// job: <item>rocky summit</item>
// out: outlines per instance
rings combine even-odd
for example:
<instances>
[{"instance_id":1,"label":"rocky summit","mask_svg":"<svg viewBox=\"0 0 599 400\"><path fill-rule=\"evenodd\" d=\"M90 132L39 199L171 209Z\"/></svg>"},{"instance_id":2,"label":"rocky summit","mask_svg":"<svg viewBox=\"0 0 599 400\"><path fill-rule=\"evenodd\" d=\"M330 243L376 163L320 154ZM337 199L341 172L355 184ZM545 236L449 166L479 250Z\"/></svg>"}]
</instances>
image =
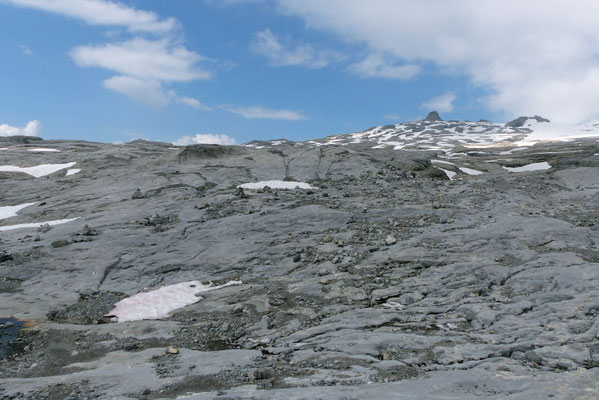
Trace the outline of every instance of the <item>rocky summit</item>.
<instances>
[{"instance_id":1,"label":"rocky summit","mask_svg":"<svg viewBox=\"0 0 599 400\"><path fill-rule=\"evenodd\" d=\"M0 399L390 399L464 399L487 398L534 399L599 399L599 134L597 125L560 129L540 117L524 117L507 124L444 120L433 112L424 120L374 127L365 131L300 142L286 140L258 141L239 146L195 145L184 147L140 140L119 144L9 137L0 141Z\"/></svg>"}]
</instances>

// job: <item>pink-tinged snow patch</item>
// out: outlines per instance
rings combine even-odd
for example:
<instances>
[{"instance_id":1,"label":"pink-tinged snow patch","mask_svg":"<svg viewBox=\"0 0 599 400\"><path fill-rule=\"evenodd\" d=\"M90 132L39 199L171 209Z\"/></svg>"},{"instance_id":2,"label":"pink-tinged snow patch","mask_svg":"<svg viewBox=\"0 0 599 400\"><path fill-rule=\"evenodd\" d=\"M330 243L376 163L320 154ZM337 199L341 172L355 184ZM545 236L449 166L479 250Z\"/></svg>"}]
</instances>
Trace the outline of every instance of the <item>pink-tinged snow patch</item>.
<instances>
[{"instance_id":1,"label":"pink-tinged snow patch","mask_svg":"<svg viewBox=\"0 0 599 400\"><path fill-rule=\"evenodd\" d=\"M140 293L122 300L115 304L115 308L109 313L104 316L109 317L114 317L117 322L122 322L152 319L160 319L168 317L171 312L175 310L200 301L203 297L197 296L200 293L218 289L229 286L242 284L242 281L231 281L219 286L204 285L199 281L191 281L162 287L154 291Z\"/></svg>"},{"instance_id":2,"label":"pink-tinged snow patch","mask_svg":"<svg viewBox=\"0 0 599 400\"><path fill-rule=\"evenodd\" d=\"M318 189L305 182L298 182L275 180L270 181L266 181L247 183L237 186L246 189L252 189L256 190L259 189L263 189L266 185L273 189Z\"/></svg>"},{"instance_id":3,"label":"pink-tinged snow patch","mask_svg":"<svg viewBox=\"0 0 599 400\"><path fill-rule=\"evenodd\" d=\"M0 166L0 172L20 172L28 174L33 176L37 178L48 175L63 169L72 167L77 162L69 162L71 163L59 164L43 164L31 167L19 167L11 165Z\"/></svg>"},{"instance_id":4,"label":"pink-tinged snow patch","mask_svg":"<svg viewBox=\"0 0 599 400\"><path fill-rule=\"evenodd\" d=\"M0 226L0 231L6 231L25 228L38 228L44 225L54 226L70 222L79 218L77 217L75 218L65 219L49 221L33 223L20 224L16 225L4 226Z\"/></svg>"},{"instance_id":5,"label":"pink-tinged snow patch","mask_svg":"<svg viewBox=\"0 0 599 400\"><path fill-rule=\"evenodd\" d=\"M16 216L19 211L27 207L35 204L35 202L33 203L27 203L19 205L13 206L0 206L0 219L4 219Z\"/></svg>"},{"instance_id":6,"label":"pink-tinged snow patch","mask_svg":"<svg viewBox=\"0 0 599 400\"><path fill-rule=\"evenodd\" d=\"M32 148L27 150L30 152L60 152L60 150L51 148Z\"/></svg>"},{"instance_id":7,"label":"pink-tinged snow patch","mask_svg":"<svg viewBox=\"0 0 599 400\"><path fill-rule=\"evenodd\" d=\"M65 176L69 176L74 175L80 172L82 170L80 169L68 169Z\"/></svg>"},{"instance_id":8,"label":"pink-tinged snow patch","mask_svg":"<svg viewBox=\"0 0 599 400\"><path fill-rule=\"evenodd\" d=\"M550 164L546 162L542 162L540 163L534 163L519 167L507 167L503 166L503 168L511 172L523 172L534 171L547 170L551 168Z\"/></svg>"}]
</instances>

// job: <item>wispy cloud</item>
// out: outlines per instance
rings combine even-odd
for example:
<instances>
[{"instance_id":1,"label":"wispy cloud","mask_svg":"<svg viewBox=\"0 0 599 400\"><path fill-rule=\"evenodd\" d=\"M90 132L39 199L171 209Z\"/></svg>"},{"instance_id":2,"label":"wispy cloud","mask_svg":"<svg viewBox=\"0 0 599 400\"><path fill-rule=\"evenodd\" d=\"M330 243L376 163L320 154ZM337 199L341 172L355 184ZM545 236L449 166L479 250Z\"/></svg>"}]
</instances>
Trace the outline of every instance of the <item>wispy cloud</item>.
<instances>
[{"instance_id":1,"label":"wispy cloud","mask_svg":"<svg viewBox=\"0 0 599 400\"><path fill-rule=\"evenodd\" d=\"M448 92L436 97L431 99L421 104L421 108L425 108L425 109L433 111L446 112L450 112L454 110L454 104L453 104L457 97L453 92Z\"/></svg>"},{"instance_id":2,"label":"wispy cloud","mask_svg":"<svg viewBox=\"0 0 599 400\"><path fill-rule=\"evenodd\" d=\"M19 48L20 48L22 53L26 55L34 55L34 52L28 47L22 44L19 44Z\"/></svg>"},{"instance_id":3,"label":"wispy cloud","mask_svg":"<svg viewBox=\"0 0 599 400\"><path fill-rule=\"evenodd\" d=\"M196 108L202 107L200 103L186 97L179 98L175 92L166 88L169 83L211 79L212 71L199 63L212 61L193 51L188 50L183 44L178 29L179 23L173 18L162 18L153 12L141 10L117 2L106 0L0 0L2 2L52 13L81 20L90 25L125 28L135 36L129 40L92 45L77 46L68 53L76 64L82 67L96 67L106 69L116 74L102 83L105 88L124 95L143 103L158 107L164 106L176 98L178 102ZM22 51L26 54L32 54L29 49L21 45Z\"/></svg>"},{"instance_id":4,"label":"wispy cloud","mask_svg":"<svg viewBox=\"0 0 599 400\"><path fill-rule=\"evenodd\" d=\"M282 109L274 109L256 106L248 107L224 106L224 109L232 113L240 115L248 119L278 119L292 121L302 120L307 118L301 112L292 110Z\"/></svg>"},{"instance_id":5,"label":"wispy cloud","mask_svg":"<svg viewBox=\"0 0 599 400\"><path fill-rule=\"evenodd\" d=\"M210 144L231 145L235 145L237 140L224 134L197 134L194 136L184 136L174 141L173 144L177 146L185 146L195 144Z\"/></svg>"},{"instance_id":6,"label":"wispy cloud","mask_svg":"<svg viewBox=\"0 0 599 400\"><path fill-rule=\"evenodd\" d=\"M186 82L201 79L208 79L212 76L210 71L197 64L206 58L179 45L174 45L166 39L158 40L148 40L141 38L136 38L125 42L111 43L95 46L78 46L69 53L77 65L84 67L98 67L110 70L118 74L104 82L104 87L142 102L156 106L163 106L167 104L172 96L165 92L162 84L172 82Z\"/></svg>"},{"instance_id":7,"label":"wispy cloud","mask_svg":"<svg viewBox=\"0 0 599 400\"><path fill-rule=\"evenodd\" d=\"M385 119L390 120L399 121L401 117L397 114L388 114L384 115L384 117Z\"/></svg>"},{"instance_id":8,"label":"wispy cloud","mask_svg":"<svg viewBox=\"0 0 599 400\"><path fill-rule=\"evenodd\" d=\"M73 59L79 66L88 67L100 67L111 70L119 74L147 80L154 80L168 82L185 82L200 79L207 79L211 78L211 72L198 66L197 63L205 58L196 53L181 46L174 45L167 40L148 40L141 38L137 38L124 42L107 44L96 46L78 46L69 53Z\"/></svg>"},{"instance_id":9,"label":"wispy cloud","mask_svg":"<svg viewBox=\"0 0 599 400\"><path fill-rule=\"evenodd\" d=\"M24 127L19 127L11 126L7 124L0 124L0 137L14 136L18 135L33 136L39 136L41 132L41 123L36 120L32 120L27 123Z\"/></svg>"},{"instance_id":10,"label":"wispy cloud","mask_svg":"<svg viewBox=\"0 0 599 400\"><path fill-rule=\"evenodd\" d=\"M388 61L382 56L378 54L370 54L360 62L352 64L349 68L350 72L356 75L369 78L381 78L405 80L411 79L418 75L422 69L420 66L412 64L407 64L397 65Z\"/></svg>"},{"instance_id":11,"label":"wispy cloud","mask_svg":"<svg viewBox=\"0 0 599 400\"><path fill-rule=\"evenodd\" d=\"M164 90L159 81L153 80L145 80L127 76L115 76L108 79L103 82L104 87L115 92L125 95L133 99L158 108L167 105L170 100L170 96Z\"/></svg>"},{"instance_id":12,"label":"wispy cloud","mask_svg":"<svg viewBox=\"0 0 599 400\"><path fill-rule=\"evenodd\" d=\"M314 69L322 68L332 63L340 61L344 58L340 53L334 51L323 49L317 49L314 45L305 43L292 44L290 38L280 39L269 29L264 30L256 33L250 44L250 50L267 58L271 66L302 66Z\"/></svg>"},{"instance_id":13,"label":"wispy cloud","mask_svg":"<svg viewBox=\"0 0 599 400\"><path fill-rule=\"evenodd\" d=\"M194 98L182 96L181 97L177 97L177 102L183 104L184 104L195 109L205 111L211 111L214 109L213 108L205 105L198 100Z\"/></svg>"},{"instance_id":14,"label":"wispy cloud","mask_svg":"<svg viewBox=\"0 0 599 400\"><path fill-rule=\"evenodd\" d=\"M30 8L79 19L91 25L110 26L120 26L128 28L131 32L140 32L163 33L173 30L177 24L176 20L172 18L160 19L155 13L136 9L122 4L110 1L98 0L2 0L5 2L18 6Z\"/></svg>"}]
</instances>

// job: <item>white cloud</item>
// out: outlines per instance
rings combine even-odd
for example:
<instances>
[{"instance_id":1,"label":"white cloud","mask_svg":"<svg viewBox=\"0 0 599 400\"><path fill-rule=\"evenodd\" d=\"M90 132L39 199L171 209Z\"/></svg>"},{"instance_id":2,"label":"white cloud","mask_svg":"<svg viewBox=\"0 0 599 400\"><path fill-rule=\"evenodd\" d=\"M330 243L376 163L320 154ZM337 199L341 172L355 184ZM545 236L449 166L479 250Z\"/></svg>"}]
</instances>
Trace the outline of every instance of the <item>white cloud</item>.
<instances>
[{"instance_id":1,"label":"white cloud","mask_svg":"<svg viewBox=\"0 0 599 400\"><path fill-rule=\"evenodd\" d=\"M297 121L307 118L298 111L282 109L274 109L256 106L252 107L235 107L227 106L223 107L228 111L242 116L248 119L279 119L291 121Z\"/></svg>"},{"instance_id":2,"label":"white cloud","mask_svg":"<svg viewBox=\"0 0 599 400\"><path fill-rule=\"evenodd\" d=\"M126 41L96 45L78 46L72 49L69 54L76 64L82 67L100 67L114 72L115 76L104 81L104 87L134 99L157 107L166 105L175 97L182 103L195 108L204 106L190 98L178 98L175 93L164 88L165 84L173 82L188 82L201 79L211 79L211 71L197 64L208 59L180 45L181 40L176 33L178 22L172 18L162 18L152 12L136 9L112 0L0 0L1 2L48 12L81 20L91 25L125 27L137 37ZM21 44L22 53L32 54L31 50ZM152 39L142 38L142 34L153 34Z\"/></svg>"},{"instance_id":3,"label":"white cloud","mask_svg":"<svg viewBox=\"0 0 599 400\"><path fill-rule=\"evenodd\" d=\"M454 110L454 106L453 102L457 99L456 95L452 92L447 92L447 93L431 99L423 103L421 107L431 111L446 112L450 112Z\"/></svg>"},{"instance_id":4,"label":"white cloud","mask_svg":"<svg viewBox=\"0 0 599 400\"><path fill-rule=\"evenodd\" d=\"M169 40L148 40L141 38L136 38L125 42L104 44L97 46L77 46L69 53L77 65L84 67L100 67L113 71L118 75L104 81L104 86L108 89L128 96L141 102L155 106L163 106L169 103L172 96L163 89L163 83L174 82L186 82L201 79L207 79L211 78L211 72L198 66L198 62L206 59L195 52L187 50L184 46L174 45Z\"/></svg>"},{"instance_id":5,"label":"white cloud","mask_svg":"<svg viewBox=\"0 0 599 400\"><path fill-rule=\"evenodd\" d=\"M103 82L105 88L109 89L118 93L123 94L131 98L146 104L156 107L162 107L169 103L169 96L164 91L160 83L154 80L147 80L139 79L127 76L115 76L108 79Z\"/></svg>"},{"instance_id":6,"label":"white cloud","mask_svg":"<svg viewBox=\"0 0 599 400\"><path fill-rule=\"evenodd\" d=\"M182 96L177 98L177 102L180 103L184 104L195 109L205 111L210 111L213 109L212 108L205 105L198 100L194 98Z\"/></svg>"},{"instance_id":7,"label":"white cloud","mask_svg":"<svg viewBox=\"0 0 599 400\"><path fill-rule=\"evenodd\" d=\"M232 145L236 145L236 140L224 134L197 134L194 136L184 136L174 141L173 144L177 146L185 146L195 144L209 144Z\"/></svg>"},{"instance_id":8,"label":"white cloud","mask_svg":"<svg viewBox=\"0 0 599 400\"><path fill-rule=\"evenodd\" d=\"M256 33L250 45L250 49L254 52L264 56L269 60L269 64L273 66L303 66L315 69L322 68L332 63L339 61L344 58L339 53L323 49L317 50L313 45L304 43L293 46L288 38L284 43L267 28L263 31Z\"/></svg>"},{"instance_id":9,"label":"white cloud","mask_svg":"<svg viewBox=\"0 0 599 400\"><path fill-rule=\"evenodd\" d=\"M41 132L41 123L36 120L32 120L27 123L25 127L17 127L11 126L7 124L0 124L0 137L14 136L18 135L33 136L39 136Z\"/></svg>"},{"instance_id":10,"label":"white cloud","mask_svg":"<svg viewBox=\"0 0 599 400\"><path fill-rule=\"evenodd\" d=\"M155 13L136 9L112 1L96 0L0 0L14 5L36 9L82 20L90 25L111 26L122 26L127 28L133 32L142 32L163 33L173 30L177 24L175 19L171 18L161 20Z\"/></svg>"},{"instance_id":11,"label":"white cloud","mask_svg":"<svg viewBox=\"0 0 599 400\"><path fill-rule=\"evenodd\" d=\"M354 74L359 76L371 78L376 77L392 79L408 80L414 77L420 73L422 69L420 66L412 64L394 65L380 55L376 54L371 54L361 61L350 66L349 71Z\"/></svg>"},{"instance_id":12,"label":"white cloud","mask_svg":"<svg viewBox=\"0 0 599 400\"><path fill-rule=\"evenodd\" d=\"M596 20L599 4L596 0L578 0L573 3L560 0L456 0L452 1L440 0L419 1L405 0L327 0L276 0L280 11L303 18L309 27L333 33L346 42L366 47L371 54L380 54L410 64L432 64L443 70L456 71L465 75L476 85L488 90L487 105L496 110L503 110L507 115L538 114L560 122L579 122L599 118L599 25Z\"/></svg>"},{"instance_id":13,"label":"white cloud","mask_svg":"<svg viewBox=\"0 0 599 400\"><path fill-rule=\"evenodd\" d=\"M100 67L111 70L119 74L135 77L141 79L146 79L170 82L185 82L200 79L208 79L212 76L210 72L197 66L196 63L206 59L200 55L181 46L176 46L166 40L148 40L140 38L136 38L129 41L106 44L98 46L82 46L76 47L69 53L78 66L89 67Z\"/></svg>"}]
</instances>

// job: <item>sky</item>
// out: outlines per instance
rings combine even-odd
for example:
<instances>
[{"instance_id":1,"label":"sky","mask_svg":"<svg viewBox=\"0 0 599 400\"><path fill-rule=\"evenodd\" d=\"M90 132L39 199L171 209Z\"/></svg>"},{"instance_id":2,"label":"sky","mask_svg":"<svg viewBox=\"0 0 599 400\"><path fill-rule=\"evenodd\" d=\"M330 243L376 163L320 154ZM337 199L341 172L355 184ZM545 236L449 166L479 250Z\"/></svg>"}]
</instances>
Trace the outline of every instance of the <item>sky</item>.
<instances>
[{"instance_id":1,"label":"sky","mask_svg":"<svg viewBox=\"0 0 599 400\"><path fill-rule=\"evenodd\" d=\"M23 134L52 139L76 139L106 142L125 142L138 138L184 144L201 143L239 144L255 140L285 138L296 141L364 130L372 126L419 119L434 109L447 119L507 121L521 115L541 115L557 123L576 124L599 120L599 3L595 0L362 0L0 0L0 136Z\"/></svg>"}]
</instances>

